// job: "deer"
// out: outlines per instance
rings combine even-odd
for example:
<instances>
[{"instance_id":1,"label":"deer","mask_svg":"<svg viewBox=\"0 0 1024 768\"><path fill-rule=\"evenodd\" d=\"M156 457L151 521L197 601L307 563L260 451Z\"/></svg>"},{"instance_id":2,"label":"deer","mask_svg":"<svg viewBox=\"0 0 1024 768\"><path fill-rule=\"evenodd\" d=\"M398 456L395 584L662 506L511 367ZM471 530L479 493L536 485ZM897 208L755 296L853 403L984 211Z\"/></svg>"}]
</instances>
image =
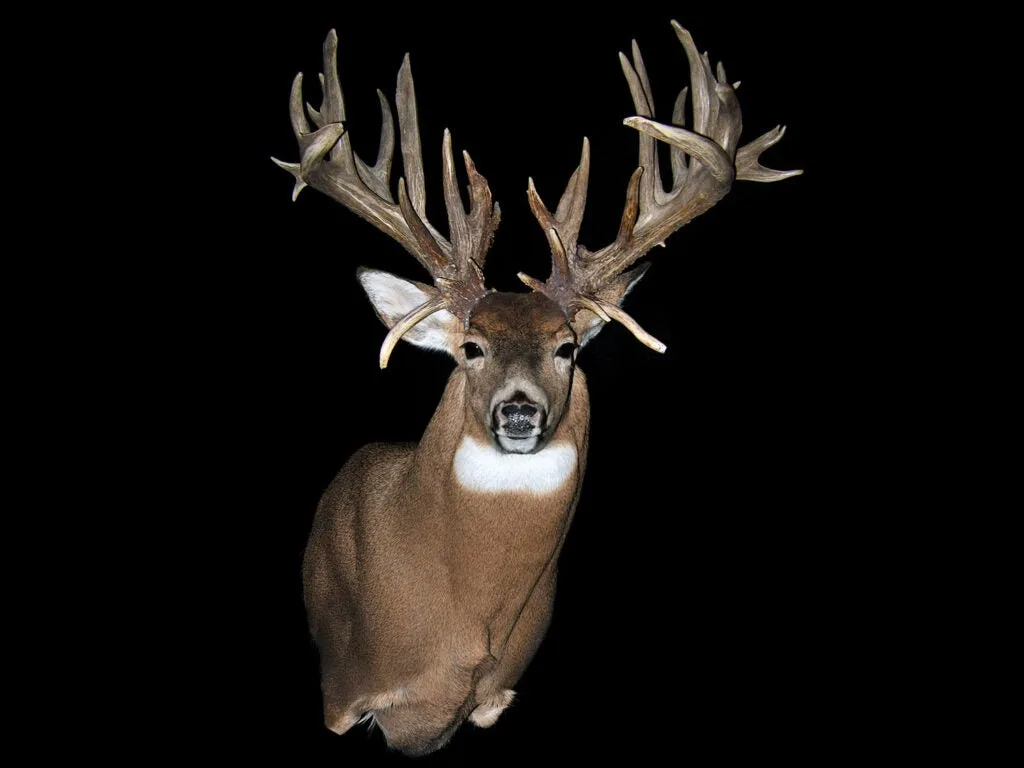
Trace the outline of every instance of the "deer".
<instances>
[{"instance_id":1,"label":"deer","mask_svg":"<svg viewBox=\"0 0 1024 768\"><path fill-rule=\"evenodd\" d=\"M483 267L501 215L487 182L465 151L469 206L463 205L448 129L442 139L442 186L448 221L447 237L426 219L424 174L414 85L408 53L398 71L396 97L403 172L394 195L390 179L396 137L390 103L378 89L382 124L378 155L372 167L353 152L337 67L338 34L331 29L323 46L322 103L319 110L303 103L303 73L294 78L288 110L301 155L298 164L272 160L294 177L293 202L307 185L327 195L399 243L430 274L432 285L363 266L356 275L386 331L378 361L383 370L400 340L451 355L456 365L418 444L370 443L352 454L321 497L303 559L303 592L311 635L319 651L324 725L338 735L367 720L381 729L389 747L414 757L440 750L467 719L481 729L492 726L515 697L514 688L538 649L551 621L559 555L574 516L586 468L590 415L586 378L576 364L579 351L611 321L621 323L643 344L661 354L667 348L621 308L624 300L650 266L636 263L654 246L725 197L735 180L774 182L802 173L764 168L759 156L784 136L780 125L742 147L740 104L721 64L713 71L708 54L699 54L689 31L671 21L689 63L691 84L678 94L669 123L655 122L652 90L639 48L633 40L631 58L618 54L637 114L624 120L639 136L639 164L629 181L615 241L593 252L578 241L589 186L590 144L584 137L580 160L553 213L529 178L526 197L551 250L551 273L544 282L519 272L528 292L497 292L486 288ZM671 186L664 187L655 142L671 147ZM692 128L686 128L686 101L692 101Z\"/></svg>"}]
</instances>

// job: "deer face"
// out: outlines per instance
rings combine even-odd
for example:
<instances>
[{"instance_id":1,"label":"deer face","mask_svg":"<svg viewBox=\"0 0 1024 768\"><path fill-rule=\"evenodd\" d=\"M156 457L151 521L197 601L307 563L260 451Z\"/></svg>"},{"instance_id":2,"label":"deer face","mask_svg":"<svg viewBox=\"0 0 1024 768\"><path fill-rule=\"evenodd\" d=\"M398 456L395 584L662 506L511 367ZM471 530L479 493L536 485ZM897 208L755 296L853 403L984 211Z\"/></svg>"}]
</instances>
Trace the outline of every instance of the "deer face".
<instances>
[{"instance_id":1,"label":"deer face","mask_svg":"<svg viewBox=\"0 0 1024 768\"><path fill-rule=\"evenodd\" d=\"M577 350L593 339L605 324L599 316L589 311L578 311L570 323L560 305L541 292L527 293L491 293L483 295L475 304L465 324L445 308L432 311L405 331L402 339L420 347L449 353L465 371L467 415L478 437L485 437L499 450L506 453L532 453L542 450L554 434L567 407ZM360 268L357 274L380 319L391 330L418 309L438 301L438 291L431 286L373 269ZM647 268L643 267L619 278L601 294L605 307L617 307Z\"/></svg>"},{"instance_id":2,"label":"deer face","mask_svg":"<svg viewBox=\"0 0 1024 768\"><path fill-rule=\"evenodd\" d=\"M470 416L501 451L512 453L530 453L543 449L558 426L567 405L577 348L576 337L563 312L554 302L540 294L491 293L479 301L462 336L457 358L466 375L466 405Z\"/></svg>"},{"instance_id":3,"label":"deer face","mask_svg":"<svg viewBox=\"0 0 1024 768\"><path fill-rule=\"evenodd\" d=\"M489 293L478 301L466 325L444 309L431 315L405 333L404 339L416 345L449 353L463 370L466 378L466 413L477 435L486 437L498 450L509 453L532 453L543 449L557 428L567 407L578 345L576 333L559 306L541 293ZM432 287L376 270L360 269L359 278L381 320L389 327L436 296Z\"/></svg>"}]
</instances>

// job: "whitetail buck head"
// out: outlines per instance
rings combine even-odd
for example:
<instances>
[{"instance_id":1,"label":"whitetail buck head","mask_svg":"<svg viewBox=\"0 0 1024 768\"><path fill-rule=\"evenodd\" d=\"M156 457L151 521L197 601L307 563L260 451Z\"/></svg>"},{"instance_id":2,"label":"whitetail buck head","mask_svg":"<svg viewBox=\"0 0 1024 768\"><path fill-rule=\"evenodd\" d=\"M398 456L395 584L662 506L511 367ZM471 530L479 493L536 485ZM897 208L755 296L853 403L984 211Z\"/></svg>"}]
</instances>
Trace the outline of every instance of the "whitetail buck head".
<instances>
[{"instance_id":1,"label":"whitetail buck head","mask_svg":"<svg viewBox=\"0 0 1024 768\"><path fill-rule=\"evenodd\" d=\"M307 185L327 194L400 243L431 274L433 286L362 267L358 278L388 331L379 354L383 369L399 340L451 354L458 366L418 449L372 445L351 459L323 498L305 560L306 601L322 661L326 722L340 734L368 713L378 721L392 745L415 755L438 748L468 715L477 725L490 725L512 698L511 689L546 629L554 586L555 563L582 483L589 416L585 386L575 367L576 352L612 320L622 323L640 342L661 353L666 348L620 308L625 297L648 268L635 262L670 234L717 203L736 180L775 181L801 172L766 170L757 158L784 135L780 127L739 148L742 114L721 64L714 74L707 55L699 55L688 32L672 22L690 63L694 130L683 128L688 88L676 100L670 124L654 122L653 93L636 43L631 60L619 55L638 115L624 121L640 135L640 164L629 180L617 238L595 252L577 242L589 185L590 145L584 138L581 159L553 213L544 205L530 179L527 198L552 250L552 270L546 282L519 273L532 293L499 293L486 289L482 269L501 214L486 182L464 152L470 205L466 211L458 188L450 134L445 130L442 153L448 238L425 219L425 188L414 89L408 55L399 71L396 101L404 174L393 197L390 174L395 138L390 105L379 91L382 125L379 153L372 167L353 153L336 66L337 37L332 29L324 45L323 103L319 111L303 107L301 73L292 84L290 115L301 154L299 163L275 162L296 177L293 199ZM654 141L671 144L672 187L663 186ZM372 610L354 610L353 601L373 599ZM497 484L480 478L491 471L506 479ZM537 483L535 475L547 471L554 480Z\"/></svg>"},{"instance_id":2,"label":"whitetail buck head","mask_svg":"<svg viewBox=\"0 0 1024 768\"><path fill-rule=\"evenodd\" d=\"M559 424L568 400L577 348L576 337L560 307L543 295L489 292L481 296L464 322L444 308L407 331L404 338L416 345L450 352L465 375L465 413L468 435L478 442L508 453L534 453L543 449ZM382 321L394 331L401 319L433 299L431 287L405 280L383 272L362 268L358 276Z\"/></svg>"}]
</instances>

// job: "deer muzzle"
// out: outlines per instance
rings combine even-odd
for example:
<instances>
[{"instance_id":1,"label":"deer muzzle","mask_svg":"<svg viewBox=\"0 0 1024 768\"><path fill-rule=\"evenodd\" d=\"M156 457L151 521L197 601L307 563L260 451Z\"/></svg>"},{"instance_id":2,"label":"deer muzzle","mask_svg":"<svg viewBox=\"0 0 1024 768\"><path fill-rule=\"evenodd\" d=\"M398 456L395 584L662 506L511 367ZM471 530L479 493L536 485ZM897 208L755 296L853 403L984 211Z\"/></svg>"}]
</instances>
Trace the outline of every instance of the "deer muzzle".
<instances>
[{"instance_id":1,"label":"deer muzzle","mask_svg":"<svg viewBox=\"0 0 1024 768\"><path fill-rule=\"evenodd\" d=\"M517 453L528 453L537 446L544 428L546 413L544 407L520 394L509 401L498 402L493 413L493 429L500 447L505 451Z\"/></svg>"}]
</instances>

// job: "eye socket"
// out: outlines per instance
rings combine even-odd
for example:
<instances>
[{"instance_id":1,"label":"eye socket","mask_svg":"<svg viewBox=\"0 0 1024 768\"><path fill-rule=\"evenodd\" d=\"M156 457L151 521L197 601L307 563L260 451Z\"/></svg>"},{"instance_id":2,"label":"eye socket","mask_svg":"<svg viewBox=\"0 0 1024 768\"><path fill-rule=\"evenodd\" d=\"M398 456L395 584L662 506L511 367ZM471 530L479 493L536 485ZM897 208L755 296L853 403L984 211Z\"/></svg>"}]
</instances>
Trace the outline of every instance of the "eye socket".
<instances>
[{"instance_id":1,"label":"eye socket","mask_svg":"<svg viewBox=\"0 0 1024 768\"><path fill-rule=\"evenodd\" d=\"M467 342L463 344L463 349L467 360L475 359L483 356L484 353L481 347L475 343L471 342Z\"/></svg>"},{"instance_id":2,"label":"eye socket","mask_svg":"<svg viewBox=\"0 0 1024 768\"><path fill-rule=\"evenodd\" d=\"M572 359L576 346L573 342L566 342L558 347L555 353L556 357L564 359Z\"/></svg>"}]
</instances>

